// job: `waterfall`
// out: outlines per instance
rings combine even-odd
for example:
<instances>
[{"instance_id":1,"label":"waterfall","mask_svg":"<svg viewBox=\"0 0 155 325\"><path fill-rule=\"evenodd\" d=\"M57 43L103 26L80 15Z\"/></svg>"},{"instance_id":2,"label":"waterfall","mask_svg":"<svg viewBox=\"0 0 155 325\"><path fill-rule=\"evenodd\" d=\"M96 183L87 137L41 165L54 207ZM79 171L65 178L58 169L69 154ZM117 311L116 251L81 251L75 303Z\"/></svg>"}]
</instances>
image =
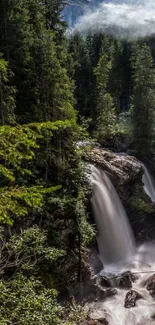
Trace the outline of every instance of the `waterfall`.
<instances>
[{"instance_id":1,"label":"waterfall","mask_svg":"<svg viewBox=\"0 0 155 325\"><path fill-rule=\"evenodd\" d=\"M91 166L92 173L91 176L91 180L93 187L93 196L91 201L95 219L97 227L97 237L100 257L104 265L107 265L124 261L127 261L134 254L135 250L134 240L133 237L126 213L113 185L106 173L102 171L94 166Z\"/></svg>"},{"instance_id":2,"label":"waterfall","mask_svg":"<svg viewBox=\"0 0 155 325\"><path fill-rule=\"evenodd\" d=\"M122 272L130 270L133 274L137 274L135 280L132 284L132 289L137 291L141 296L143 298L136 301L136 306L129 309L124 307L125 298L127 293L129 293L129 289L120 288L116 279L116 284L113 279L113 286L117 287L117 294L102 301L94 301L90 306L90 310L92 310L94 319L102 319L106 318L109 325L154 325L155 323L154 300L147 289L147 282L155 272L155 248L154 244L145 243L139 247L135 248L132 232L124 209L113 185L107 174L94 166L91 166L91 180L93 187L92 206L97 227L97 233L98 245L101 259L104 265L103 274L112 279L119 277ZM155 200L153 179L145 167L145 173L143 177L144 187L150 197Z\"/></svg>"},{"instance_id":3,"label":"waterfall","mask_svg":"<svg viewBox=\"0 0 155 325\"><path fill-rule=\"evenodd\" d=\"M154 179L146 167L147 166L143 166L144 170L144 173L142 179L144 185L144 189L147 195L151 198L152 202L155 202L155 181Z\"/></svg>"}]
</instances>

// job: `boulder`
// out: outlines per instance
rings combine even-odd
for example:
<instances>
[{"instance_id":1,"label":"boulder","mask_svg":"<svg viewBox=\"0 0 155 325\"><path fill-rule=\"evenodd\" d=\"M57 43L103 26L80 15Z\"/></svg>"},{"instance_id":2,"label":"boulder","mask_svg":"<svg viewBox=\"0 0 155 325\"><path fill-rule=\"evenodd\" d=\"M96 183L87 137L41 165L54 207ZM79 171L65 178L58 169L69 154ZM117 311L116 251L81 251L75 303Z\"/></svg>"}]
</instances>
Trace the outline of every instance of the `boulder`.
<instances>
[{"instance_id":1,"label":"boulder","mask_svg":"<svg viewBox=\"0 0 155 325\"><path fill-rule=\"evenodd\" d=\"M155 290L155 273L154 276L153 274L147 283L146 287L148 291L153 290Z\"/></svg>"},{"instance_id":2,"label":"boulder","mask_svg":"<svg viewBox=\"0 0 155 325\"><path fill-rule=\"evenodd\" d=\"M94 277L91 279L86 283L81 284L81 296L83 300L86 304L86 302L100 301L110 297L117 294L117 290L111 286L110 282L109 282L108 278L100 276L98 277Z\"/></svg>"},{"instance_id":3,"label":"boulder","mask_svg":"<svg viewBox=\"0 0 155 325\"><path fill-rule=\"evenodd\" d=\"M85 301L89 302L94 301L98 300L97 301L105 299L106 294L104 289L97 285L99 284L96 283L96 279L91 279L87 284L83 284L83 289L82 296L84 300Z\"/></svg>"},{"instance_id":4,"label":"boulder","mask_svg":"<svg viewBox=\"0 0 155 325\"><path fill-rule=\"evenodd\" d=\"M128 272L124 272L121 276L120 278L119 285L120 287L126 289L131 289L132 287L132 282L136 281L135 280L135 278L133 274L129 271L126 271Z\"/></svg>"},{"instance_id":5,"label":"boulder","mask_svg":"<svg viewBox=\"0 0 155 325\"><path fill-rule=\"evenodd\" d=\"M117 276L113 275L111 275L111 278L106 277L101 275L102 276L97 277L97 283L101 288L108 289L114 289L112 288L117 287L125 289L131 289L132 287L132 281L133 283L136 279L136 278L132 273L131 271L127 271Z\"/></svg>"},{"instance_id":6,"label":"boulder","mask_svg":"<svg viewBox=\"0 0 155 325\"><path fill-rule=\"evenodd\" d=\"M113 296L117 294L117 290L116 289L111 287L112 288L108 288L105 292L106 298Z\"/></svg>"},{"instance_id":7,"label":"boulder","mask_svg":"<svg viewBox=\"0 0 155 325\"><path fill-rule=\"evenodd\" d=\"M152 275L150 279L149 279L147 283L146 288L150 293L153 298L155 299L155 274L153 275Z\"/></svg>"},{"instance_id":8,"label":"boulder","mask_svg":"<svg viewBox=\"0 0 155 325\"><path fill-rule=\"evenodd\" d=\"M86 291L85 300L90 301L88 302L94 301L98 301L103 300L117 294L117 290L111 287L106 289L101 288L101 287L96 284L91 283L89 286L89 288L87 287Z\"/></svg>"},{"instance_id":9,"label":"boulder","mask_svg":"<svg viewBox=\"0 0 155 325\"><path fill-rule=\"evenodd\" d=\"M131 308L136 306L136 301L140 299L142 299L142 297L138 292L134 290L131 290L126 294L124 307L127 308Z\"/></svg>"},{"instance_id":10,"label":"boulder","mask_svg":"<svg viewBox=\"0 0 155 325\"><path fill-rule=\"evenodd\" d=\"M109 325L108 321L104 318L105 319L95 320L86 320L81 322L80 325Z\"/></svg>"},{"instance_id":11,"label":"boulder","mask_svg":"<svg viewBox=\"0 0 155 325\"><path fill-rule=\"evenodd\" d=\"M106 319L106 314L104 306L104 303L101 301L96 301L98 302L87 303L89 304L85 305L85 310L88 316L88 320L94 321L95 325L96 323L100 325L100 324L107 325L109 324L107 320Z\"/></svg>"},{"instance_id":12,"label":"boulder","mask_svg":"<svg viewBox=\"0 0 155 325\"><path fill-rule=\"evenodd\" d=\"M110 280L109 281L108 277L104 276L100 275L102 276L97 277L97 281L98 285L99 285L104 288L108 288L112 287Z\"/></svg>"}]
</instances>

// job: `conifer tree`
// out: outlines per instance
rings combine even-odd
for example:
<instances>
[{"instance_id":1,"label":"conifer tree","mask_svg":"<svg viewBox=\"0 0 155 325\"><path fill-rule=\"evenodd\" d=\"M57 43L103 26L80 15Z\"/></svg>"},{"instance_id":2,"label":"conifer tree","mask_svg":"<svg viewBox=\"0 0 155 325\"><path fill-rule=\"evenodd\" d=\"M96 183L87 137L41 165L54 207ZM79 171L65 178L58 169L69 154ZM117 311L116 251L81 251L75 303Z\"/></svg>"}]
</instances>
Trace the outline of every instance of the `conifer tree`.
<instances>
[{"instance_id":1,"label":"conifer tree","mask_svg":"<svg viewBox=\"0 0 155 325\"><path fill-rule=\"evenodd\" d=\"M15 116L14 112L15 106L15 88L10 85L9 82L9 78L11 77L11 73L8 69L8 63L2 58L0 58L0 124L4 125L5 124L14 124L15 122Z\"/></svg>"},{"instance_id":2,"label":"conifer tree","mask_svg":"<svg viewBox=\"0 0 155 325\"><path fill-rule=\"evenodd\" d=\"M116 125L116 118L115 109L113 101L111 94L107 92L107 85L109 77L109 74L112 68L112 64L111 61L109 61L107 56L102 56L99 61L97 66L94 71L96 78L96 96L97 100L96 102L97 106L96 119L96 129L95 134L100 141L105 137L110 137L114 134Z\"/></svg>"},{"instance_id":3,"label":"conifer tree","mask_svg":"<svg viewBox=\"0 0 155 325\"><path fill-rule=\"evenodd\" d=\"M154 145L155 125L155 70L153 65L153 61L150 48L146 44L140 45L136 43L133 47L132 59L133 79L134 86L133 91L132 106L133 104L133 134L135 147L139 155L147 154L151 152Z\"/></svg>"},{"instance_id":4,"label":"conifer tree","mask_svg":"<svg viewBox=\"0 0 155 325\"><path fill-rule=\"evenodd\" d=\"M67 59L67 51L65 47L65 43L63 39L59 39L56 28L61 31L64 38L64 29L59 27L62 25L60 17L60 10L61 8L60 1L48 1L42 2L38 0L18 0L7 1L7 6L4 1L0 0L1 16L0 40L3 40L0 44L0 49L4 54L4 58L9 60L9 66L14 74L13 82L17 89L17 100L16 111L17 119L19 123L27 123L35 121L43 121L60 119L75 118L75 113L73 107L74 102L73 93L74 85L68 76L67 70L65 66ZM54 14L49 10L54 7L54 12L57 12L57 22L49 24L50 18ZM59 40L57 43L55 39ZM4 36L5 29L6 32Z\"/></svg>"},{"instance_id":5,"label":"conifer tree","mask_svg":"<svg viewBox=\"0 0 155 325\"><path fill-rule=\"evenodd\" d=\"M76 102L76 107L80 115L85 116L90 116L90 108L91 102L90 104L91 92L91 64L90 62L88 50L84 39L79 33L76 33L70 37L69 44L69 53L71 54L74 64L74 68L75 90L75 95L77 103Z\"/></svg>"},{"instance_id":6,"label":"conifer tree","mask_svg":"<svg viewBox=\"0 0 155 325\"><path fill-rule=\"evenodd\" d=\"M47 29L49 29L55 32L55 40L57 44L60 44L64 38L64 32L66 29L66 24L62 18L62 14L64 6L65 5L63 0L44 0L46 15L46 25Z\"/></svg>"}]
</instances>

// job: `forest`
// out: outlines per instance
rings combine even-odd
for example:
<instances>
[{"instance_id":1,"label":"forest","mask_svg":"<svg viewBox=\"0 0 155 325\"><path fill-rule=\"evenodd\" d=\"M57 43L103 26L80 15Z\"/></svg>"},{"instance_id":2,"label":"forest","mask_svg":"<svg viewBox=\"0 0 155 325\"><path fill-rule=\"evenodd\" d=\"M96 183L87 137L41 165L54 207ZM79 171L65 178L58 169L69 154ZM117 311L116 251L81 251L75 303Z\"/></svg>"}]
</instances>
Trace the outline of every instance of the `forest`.
<instances>
[{"instance_id":1,"label":"forest","mask_svg":"<svg viewBox=\"0 0 155 325\"><path fill-rule=\"evenodd\" d=\"M90 325L107 323L90 323L81 306L79 297L75 301L73 288L78 291L88 272L88 261L89 247L96 244L96 228L90 212L90 198L93 190L86 180L85 157L90 151L94 143L115 152L119 151L118 143L127 141L128 145L124 150L144 162L149 159L152 161L152 170L155 174L155 37L151 36L143 38L124 40L102 32L84 34L79 32L67 33L67 24L62 18L63 0L0 0L0 325ZM82 142L87 145L77 145Z\"/></svg>"}]
</instances>

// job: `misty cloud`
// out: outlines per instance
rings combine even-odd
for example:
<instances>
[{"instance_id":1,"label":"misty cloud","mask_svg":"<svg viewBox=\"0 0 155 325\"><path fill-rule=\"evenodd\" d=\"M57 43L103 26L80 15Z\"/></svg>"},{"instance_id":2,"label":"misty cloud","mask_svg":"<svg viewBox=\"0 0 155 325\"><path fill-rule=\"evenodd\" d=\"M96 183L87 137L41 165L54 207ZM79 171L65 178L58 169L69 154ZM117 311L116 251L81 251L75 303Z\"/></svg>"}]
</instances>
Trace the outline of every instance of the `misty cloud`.
<instances>
[{"instance_id":1,"label":"misty cloud","mask_svg":"<svg viewBox=\"0 0 155 325\"><path fill-rule=\"evenodd\" d=\"M74 29L74 30L79 30L83 32L88 31L103 31L117 36L124 37L143 37L148 35L155 34L155 0L142 1L138 1L128 1L116 2L112 1L108 3L103 3L96 9L87 11L79 20Z\"/></svg>"}]
</instances>

